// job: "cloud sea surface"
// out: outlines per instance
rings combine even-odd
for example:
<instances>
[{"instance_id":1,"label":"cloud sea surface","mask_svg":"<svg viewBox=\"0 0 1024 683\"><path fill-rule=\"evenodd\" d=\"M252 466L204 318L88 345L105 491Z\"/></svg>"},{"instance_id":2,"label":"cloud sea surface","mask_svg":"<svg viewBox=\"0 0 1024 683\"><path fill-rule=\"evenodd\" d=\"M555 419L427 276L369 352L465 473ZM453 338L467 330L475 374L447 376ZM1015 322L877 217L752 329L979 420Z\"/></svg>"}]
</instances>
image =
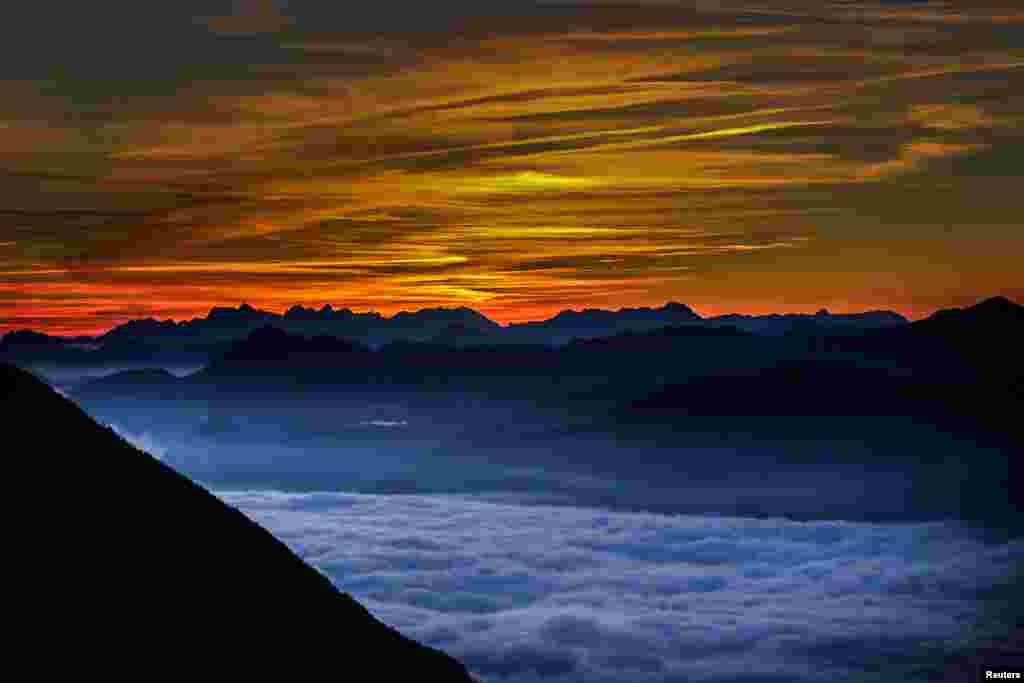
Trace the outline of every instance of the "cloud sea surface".
<instances>
[{"instance_id":1,"label":"cloud sea surface","mask_svg":"<svg viewBox=\"0 0 1024 683\"><path fill-rule=\"evenodd\" d=\"M327 493L221 492L221 497L262 524L388 624L419 640L458 656L483 682L589 681L600 682L868 680L913 671L926 680L928 666L941 666L941 658L1006 627L998 608L1012 603L1017 568L1024 557L1024 541L988 542L955 523L889 525L607 512L588 508L518 504L449 496L388 496Z\"/></svg>"}]
</instances>

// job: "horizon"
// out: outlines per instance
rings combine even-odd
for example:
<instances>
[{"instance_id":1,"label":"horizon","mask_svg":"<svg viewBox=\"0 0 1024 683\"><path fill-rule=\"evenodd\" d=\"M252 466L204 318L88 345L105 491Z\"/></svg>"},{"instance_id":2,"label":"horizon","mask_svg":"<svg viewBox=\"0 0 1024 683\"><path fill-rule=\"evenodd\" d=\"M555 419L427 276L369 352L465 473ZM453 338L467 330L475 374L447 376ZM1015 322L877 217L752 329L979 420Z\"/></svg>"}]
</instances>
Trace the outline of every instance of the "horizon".
<instances>
[{"instance_id":1,"label":"horizon","mask_svg":"<svg viewBox=\"0 0 1024 683\"><path fill-rule=\"evenodd\" d=\"M505 328L515 325L544 322L562 313L570 312L601 311L618 313L629 310L657 310L673 305L683 305L703 319L711 319L725 315L760 316L813 315L823 311L830 315L851 315L875 313L895 313L902 316L909 322L925 319L942 310L970 307L993 299L1002 298L1019 305L1019 298L996 293L973 300L961 306L952 306L936 308L922 315L912 316L891 308L877 308L838 310L828 308L791 310L769 309L755 312L734 310L709 312L679 301L667 301L658 305L625 306L617 308L589 307L572 307L559 309L541 318L505 321L497 320L481 309L465 305L441 306L429 306L413 309L400 309L389 312L371 309L360 310L327 302L320 304L294 304L278 311L242 301L236 305L224 304L212 306L202 314L179 318L160 318L149 316L125 319L105 327L93 328L89 332L76 328L68 332L56 332L29 326L5 328L0 324L0 338L10 333L27 331L38 332L56 337L99 337L127 323L138 320L153 320L178 324L205 319L217 309L238 310L248 307L257 312L275 315L282 317L293 308L302 308L319 312L328 307L335 312L347 310L355 315L378 315L385 319L390 319L402 313L412 314L427 311L437 311L470 310Z\"/></svg>"}]
</instances>

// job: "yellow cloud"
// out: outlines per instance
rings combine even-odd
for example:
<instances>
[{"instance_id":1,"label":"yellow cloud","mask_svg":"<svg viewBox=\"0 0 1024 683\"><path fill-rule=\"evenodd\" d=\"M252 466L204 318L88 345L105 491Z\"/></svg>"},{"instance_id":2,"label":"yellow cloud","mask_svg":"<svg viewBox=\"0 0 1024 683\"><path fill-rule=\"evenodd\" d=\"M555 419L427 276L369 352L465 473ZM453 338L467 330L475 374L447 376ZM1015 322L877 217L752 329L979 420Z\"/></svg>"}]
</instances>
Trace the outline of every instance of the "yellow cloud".
<instances>
[{"instance_id":1,"label":"yellow cloud","mask_svg":"<svg viewBox=\"0 0 1024 683\"><path fill-rule=\"evenodd\" d=\"M910 121L928 128L952 131L989 127L993 124L993 120L979 107L975 105L940 104L922 104L912 106L907 117Z\"/></svg>"}]
</instances>

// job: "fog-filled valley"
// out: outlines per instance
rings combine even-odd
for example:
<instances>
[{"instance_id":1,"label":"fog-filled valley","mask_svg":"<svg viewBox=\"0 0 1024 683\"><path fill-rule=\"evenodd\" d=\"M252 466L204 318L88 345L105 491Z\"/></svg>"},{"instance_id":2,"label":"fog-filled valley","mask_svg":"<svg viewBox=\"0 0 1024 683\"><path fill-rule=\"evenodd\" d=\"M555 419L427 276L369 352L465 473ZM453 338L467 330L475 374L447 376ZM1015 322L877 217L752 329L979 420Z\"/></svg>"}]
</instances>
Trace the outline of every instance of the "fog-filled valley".
<instances>
[{"instance_id":1,"label":"fog-filled valley","mask_svg":"<svg viewBox=\"0 0 1024 683\"><path fill-rule=\"evenodd\" d=\"M904 419L868 416L790 419L788 426L770 418L740 416L690 419L693 432L664 436L664 425L640 425L618 435L606 425L580 425L579 416L542 412L523 402L454 397L449 405L347 402L327 396L280 401L238 400L161 401L108 399L82 402L97 419L181 471L211 486L234 488L271 488L299 492L331 490L389 493L520 494L541 500L593 504L636 510L782 516L801 519L922 520L1008 513L1008 509L980 510L979 505L999 505L997 486L1006 480L1008 463L1002 449ZM814 419L815 424L801 440L792 432ZM829 427L833 437L820 436ZM872 440L858 434L879 434Z\"/></svg>"},{"instance_id":2,"label":"fog-filled valley","mask_svg":"<svg viewBox=\"0 0 1024 683\"><path fill-rule=\"evenodd\" d=\"M456 656L482 681L745 681L880 680L886 661L908 680L932 680L939 670L970 671L978 657L1017 653L1022 606L1017 585L1024 547L1009 473L1020 451L1021 363L1013 351L1023 328L1020 307L1004 299L914 322L849 330L807 325L775 334L723 325L641 325L608 335L525 343L468 344L396 339L379 345L263 325L245 330L200 364L87 363L55 357L23 363L121 437L209 488L266 527L389 625Z\"/></svg>"},{"instance_id":3,"label":"fog-filled valley","mask_svg":"<svg viewBox=\"0 0 1024 683\"><path fill-rule=\"evenodd\" d=\"M376 348L337 337L304 335L268 325L247 331L198 369L176 365L145 369L38 363L34 368L94 416L194 478L217 487L379 493L442 493L511 495L632 510L874 521L921 521L952 518L1008 529L1018 524L1007 485L1011 457L1021 445L1019 426L1011 416L1021 405L1020 364L1012 347L1021 337L1020 307L1005 300L991 300L976 307L903 326L886 325L838 334L833 326L813 326L779 335L756 334L725 326L695 325L649 329L649 321L611 336L575 339L568 343L456 346L434 342L394 341Z\"/></svg>"}]
</instances>

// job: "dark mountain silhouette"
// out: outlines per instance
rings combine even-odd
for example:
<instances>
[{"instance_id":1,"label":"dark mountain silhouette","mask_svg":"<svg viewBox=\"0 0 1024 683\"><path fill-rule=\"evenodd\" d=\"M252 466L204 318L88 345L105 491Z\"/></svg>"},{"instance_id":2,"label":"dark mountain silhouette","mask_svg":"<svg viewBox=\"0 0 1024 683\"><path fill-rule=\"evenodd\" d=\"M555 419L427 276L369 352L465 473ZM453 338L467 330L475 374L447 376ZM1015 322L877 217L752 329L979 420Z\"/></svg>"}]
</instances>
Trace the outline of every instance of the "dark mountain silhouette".
<instances>
[{"instance_id":1,"label":"dark mountain silhouette","mask_svg":"<svg viewBox=\"0 0 1024 683\"><path fill-rule=\"evenodd\" d=\"M20 330L7 333L0 341L0 358L9 358L24 361L37 361L61 358L81 352L80 340L76 349L76 341L48 335L29 330Z\"/></svg>"},{"instance_id":2,"label":"dark mountain silhouette","mask_svg":"<svg viewBox=\"0 0 1024 683\"><path fill-rule=\"evenodd\" d=\"M902 316L891 311L872 311L848 314L832 314L824 309L814 314L772 314L759 316L731 314L709 318L705 322L714 325L728 325L751 333L776 336L788 334L813 333L820 330L847 331L853 332L883 328L899 327L908 324L908 320Z\"/></svg>"},{"instance_id":3,"label":"dark mountain silhouette","mask_svg":"<svg viewBox=\"0 0 1024 683\"><path fill-rule=\"evenodd\" d=\"M710 328L695 326L670 326L642 332L626 331L614 335L590 338L576 338L565 347L569 351L598 351L642 354L658 351L670 352L680 350L679 345L705 342L720 343L732 341L759 343L754 336L733 327L726 326Z\"/></svg>"},{"instance_id":4,"label":"dark mountain silhouette","mask_svg":"<svg viewBox=\"0 0 1024 683\"><path fill-rule=\"evenodd\" d=\"M922 461L961 457L958 442L987 450L987 462L972 462L970 471L978 478L965 491L960 515L998 526L1021 528L1020 516L1013 515L1007 469L1024 447L1024 431L1017 416L1024 414L1024 368L1021 306L996 298L965 309L945 311L907 326L829 337L783 338L779 340L789 351L759 368L704 372L681 381L671 378L651 392L623 393L613 418L618 433L635 433L667 443L681 432L718 431L731 434L740 432L757 441L824 442L837 439L857 444L888 462L900 460ZM813 341L806 353L790 355L793 345ZM942 435L934 447L922 446L921 439Z\"/></svg>"},{"instance_id":5,"label":"dark mountain silhouette","mask_svg":"<svg viewBox=\"0 0 1024 683\"><path fill-rule=\"evenodd\" d=\"M308 355L319 355L334 356L338 354L368 352L370 348L357 342L324 335L319 335L311 338L290 334L278 328L267 325L258 329L245 338L233 343L221 358L226 362L255 362L299 360Z\"/></svg>"},{"instance_id":6,"label":"dark mountain silhouette","mask_svg":"<svg viewBox=\"0 0 1024 683\"><path fill-rule=\"evenodd\" d=\"M28 330L20 330L7 333L0 341L0 347L5 348L25 347L27 348L53 346L54 345L63 345L64 341L60 337L56 337Z\"/></svg>"},{"instance_id":7,"label":"dark mountain silhouette","mask_svg":"<svg viewBox=\"0 0 1024 683\"><path fill-rule=\"evenodd\" d=\"M271 325L287 331L309 335L320 334L354 339L376 345L395 339L428 339L451 324L461 324L471 329L488 330L499 328L498 324L469 308L436 308L410 312L401 312L390 318L376 313L354 313L348 309L337 310L328 305L318 309L293 306L283 315L253 308L246 303L237 308L216 307L205 317L182 322L149 320L133 321L117 327L99 338L104 343L128 340L151 340L155 338L208 343L242 338L261 326Z\"/></svg>"},{"instance_id":8,"label":"dark mountain silhouette","mask_svg":"<svg viewBox=\"0 0 1024 683\"><path fill-rule=\"evenodd\" d=\"M1004 411L1024 408L1024 360L1018 351L1024 347L1024 308L1004 298L993 298L967 308L942 310L926 319L903 326L871 330L855 335L846 334L810 340L814 354L748 373L730 372L720 376L710 375L680 386L668 387L634 407L645 410L727 415L920 415L946 424L982 423L1001 432L1016 430L1016 423L1003 421Z\"/></svg>"},{"instance_id":9,"label":"dark mountain silhouette","mask_svg":"<svg viewBox=\"0 0 1024 683\"><path fill-rule=\"evenodd\" d=\"M564 310L548 320L509 325L507 331L512 338L551 344L562 344L574 338L590 338L608 336L627 331L646 331L665 327L699 323L703 319L689 307L679 303L671 302L660 308L624 308L614 311L600 309Z\"/></svg>"},{"instance_id":10,"label":"dark mountain silhouette","mask_svg":"<svg viewBox=\"0 0 1024 683\"><path fill-rule=\"evenodd\" d=\"M399 329L409 329L414 331L418 334L422 334L421 330L435 327L439 325L446 327L453 325L461 325L468 329L483 331L490 331L498 329L500 325L474 310L466 307L450 308L438 308L424 309L414 312L399 312L389 320L391 325Z\"/></svg>"},{"instance_id":11,"label":"dark mountain silhouette","mask_svg":"<svg viewBox=\"0 0 1024 683\"><path fill-rule=\"evenodd\" d=\"M965 378L957 374L938 375L916 372L911 369L867 365L838 360L819 360L803 359L749 372L699 376L684 384L667 386L633 406L642 410L675 412L688 415L740 416L916 416L929 419L946 428L987 425L1004 431L1017 425L1001 423L1000 416L990 412L997 407L1024 409L1019 387L1007 378Z\"/></svg>"},{"instance_id":12,"label":"dark mountain silhouette","mask_svg":"<svg viewBox=\"0 0 1024 683\"><path fill-rule=\"evenodd\" d=\"M476 346L499 343L503 340L497 334L501 327L491 330L475 328L464 323L451 323L428 341L433 343L459 347L470 346Z\"/></svg>"},{"instance_id":13,"label":"dark mountain silhouette","mask_svg":"<svg viewBox=\"0 0 1024 683\"><path fill-rule=\"evenodd\" d=\"M124 370L91 380L76 388L76 396L95 398L106 397L126 398L131 397L172 397L177 395L176 389L180 388L185 383L182 379L162 368L144 368Z\"/></svg>"},{"instance_id":14,"label":"dark mountain silhouette","mask_svg":"<svg viewBox=\"0 0 1024 683\"><path fill-rule=\"evenodd\" d=\"M292 333L267 325L234 342L202 370L175 382L153 374L149 394L133 384L101 395L88 384L71 392L89 411L140 435L163 422L170 431L243 449L271 441L298 448L381 441L393 448L432 448L477 462L480 456L522 465L520 458L536 457L537 467L555 469L562 461L628 480L647 461L670 472L700 472L705 451L735 458L736 471L747 472L759 462L827 469L843 464L889 471L896 479L914 471L914 499L890 498L884 514L901 519L965 518L996 528L1023 528L1012 507L1007 470L1024 444L1018 415L1024 414L1024 362L1011 342L1019 337L1019 306L998 300L895 328L838 332L815 325L782 335L757 335L728 326L683 325L595 338L577 338L562 345L499 342L471 343L396 340L375 348L352 340ZM403 429L354 434L353 428L374 421L404 421ZM320 472L273 473L300 488L319 481ZM608 441L630 449L628 458L581 445ZM246 481L251 472L238 465L225 481ZM115 380L147 380L143 373ZM222 476L206 468L203 476Z\"/></svg>"},{"instance_id":15,"label":"dark mountain silhouette","mask_svg":"<svg viewBox=\"0 0 1024 683\"><path fill-rule=\"evenodd\" d=\"M948 309L942 310L923 320L915 322L909 326L908 333L918 338L931 337L959 347L986 346L993 344L1011 344L1015 347L1024 334L1024 306L1019 305L1003 297L993 297L968 308Z\"/></svg>"},{"instance_id":16,"label":"dark mountain silhouette","mask_svg":"<svg viewBox=\"0 0 1024 683\"><path fill-rule=\"evenodd\" d=\"M948 310L913 324L853 331L817 326L811 319L793 318L789 334L758 335L725 325L688 324L596 337L576 337L559 347L537 342L513 344L496 329L485 331L460 323L450 324L429 341L396 340L374 348L362 342L323 334L309 335L287 331L274 324L263 324L242 338L222 345L204 370L175 385L175 378L142 374L121 375L84 385L79 394L122 390L125 396L142 392L144 385L162 395L181 396L180 388L205 387L252 389L254 384L298 390L303 386L361 388L378 392L400 392L416 389L486 391L489 396L541 394L550 399L559 395L541 387L558 383L566 401L584 388L593 395L627 397L644 386L652 387L687 382L703 376L726 377L749 374L742 382L771 387L781 396L773 409L825 411L830 403L812 404L831 387L856 386L858 399L881 408L885 402L870 398L872 381L886 387L891 375L924 388L940 380L948 385L989 386L1004 394L1020 380L1020 363L1014 350L1023 342L1020 306L999 298L966 309ZM743 408L742 400L764 393L752 385L732 408L755 415L756 404ZM770 370L781 363L803 368L800 374L784 378ZM445 312L454 316L476 318L469 310ZM820 376L820 386L802 385ZM860 410L854 405L843 405L842 410ZM870 374L880 367L890 374ZM822 365L820 355L832 360Z\"/></svg>"},{"instance_id":17,"label":"dark mountain silhouette","mask_svg":"<svg viewBox=\"0 0 1024 683\"><path fill-rule=\"evenodd\" d=\"M29 599L7 612L24 640L52 648L54 655L87 669L114 673L136 671L135 664L210 672L288 672L297 678L328 671L356 680L407 680L470 681L467 671L452 658L411 641L380 622L263 529L185 477L118 438L28 373L0 364L0 409L4 416L6 453L24 475L9 480L38 487L38 505L25 506L13 532L25 541L12 545L12 584Z\"/></svg>"},{"instance_id":18,"label":"dark mountain silhouette","mask_svg":"<svg viewBox=\"0 0 1024 683\"><path fill-rule=\"evenodd\" d=\"M466 307L425 309L413 312L400 312L389 318L373 312L359 313L326 305L318 309L294 306L281 315L243 304L238 307L214 307L205 317L179 322L151 318L129 321L97 337L53 337L29 331L11 332L0 343L0 359L16 363L48 362L71 365L199 365L221 355L236 341L267 325L306 337L325 336L350 339L375 348L396 341L429 341L456 346L542 344L556 347L577 339L605 337L625 332L646 332L662 328L683 326L734 327L759 335L820 335L829 330L839 332L903 326L907 321L895 313L881 311L855 314L838 314L750 316L733 315L704 319L682 303L670 303L658 308L624 308L617 311L593 309L563 311L548 320L501 326L475 310Z\"/></svg>"},{"instance_id":19,"label":"dark mountain silhouette","mask_svg":"<svg viewBox=\"0 0 1024 683\"><path fill-rule=\"evenodd\" d=\"M188 380L193 387L250 388L255 384L288 389L319 386L402 393L412 389L457 390L480 390L493 397L536 394L539 386L556 383L569 392L574 378L599 378L604 385L614 388L617 381L656 381L663 376L686 376L699 367L705 371L718 367L748 365L778 351L777 343L730 328L674 327L642 332L625 332L609 337L576 340L559 348L541 344L429 342L395 341L376 349L351 341L327 337L306 338L266 326L233 344L226 352Z\"/></svg>"},{"instance_id":20,"label":"dark mountain silhouette","mask_svg":"<svg viewBox=\"0 0 1024 683\"><path fill-rule=\"evenodd\" d=\"M1000 374L1019 372L1021 366L1020 349L1024 347L1024 307L1002 297L994 297L969 307L942 310L925 319L900 327L870 330L860 335L826 339L822 344L834 349L867 353L877 357L898 359L902 362L917 366L928 366L932 371L941 372L964 370L971 372L983 371Z\"/></svg>"},{"instance_id":21,"label":"dark mountain silhouette","mask_svg":"<svg viewBox=\"0 0 1024 683\"><path fill-rule=\"evenodd\" d=\"M114 344L124 341L157 336L168 333L173 333L177 328L177 323L171 320L162 321L151 318L133 320L116 327L98 338L99 343ZM217 309L212 309L209 317L212 317Z\"/></svg>"}]
</instances>

